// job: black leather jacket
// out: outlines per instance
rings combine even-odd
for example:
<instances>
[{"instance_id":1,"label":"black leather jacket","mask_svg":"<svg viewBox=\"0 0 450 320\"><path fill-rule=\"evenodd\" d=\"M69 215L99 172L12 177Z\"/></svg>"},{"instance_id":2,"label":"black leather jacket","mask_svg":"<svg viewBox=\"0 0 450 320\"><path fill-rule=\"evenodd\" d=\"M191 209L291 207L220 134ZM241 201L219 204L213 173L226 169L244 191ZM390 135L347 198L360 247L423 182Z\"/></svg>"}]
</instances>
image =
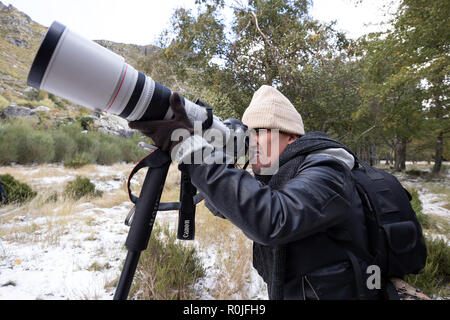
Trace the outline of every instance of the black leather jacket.
<instances>
[{"instance_id":1,"label":"black leather jacket","mask_svg":"<svg viewBox=\"0 0 450 320\"><path fill-rule=\"evenodd\" d=\"M296 177L277 190L262 185L246 171L232 168L226 164L200 165L187 165L193 184L203 194L214 214L223 216L244 232L251 240L266 246L274 246L287 245L287 256L284 295L285 299L356 299L355 276L348 258L342 245L353 248L365 276L367 264L358 253L363 252L367 245L367 241L361 204L350 175L350 170L341 162L329 156L315 154L307 157L301 166ZM367 298L375 298L376 293L369 294Z\"/></svg>"}]
</instances>

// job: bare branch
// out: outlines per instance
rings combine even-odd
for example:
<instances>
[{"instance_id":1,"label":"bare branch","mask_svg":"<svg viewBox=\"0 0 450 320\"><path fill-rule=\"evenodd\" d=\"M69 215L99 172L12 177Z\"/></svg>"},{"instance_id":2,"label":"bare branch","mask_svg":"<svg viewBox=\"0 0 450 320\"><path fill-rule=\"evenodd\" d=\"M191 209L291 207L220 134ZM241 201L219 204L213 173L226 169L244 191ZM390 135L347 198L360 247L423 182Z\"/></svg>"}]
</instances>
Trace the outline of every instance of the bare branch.
<instances>
[{"instance_id":1,"label":"bare branch","mask_svg":"<svg viewBox=\"0 0 450 320\"><path fill-rule=\"evenodd\" d=\"M358 141L360 139L365 135L369 133L377 127L377 124L375 124L375 125L365 131L361 134L360 134L356 140Z\"/></svg>"},{"instance_id":2,"label":"bare branch","mask_svg":"<svg viewBox=\"0 0 450 320\"><path fill-rule=\"evenodd\" d=\"M272 50L271 49L272 54L272 58L275 65L281 78L282 78L283 82L287 83L287 82L279 67L279 61L282 61L281 56L277 48L272 44L270 40L262 31L259 26L258 19L256 13L252 12L251 13L254 19L255 25L256 28L258 32L263 38L265 43L267 43Z\"/></svg>"}]
</instances>

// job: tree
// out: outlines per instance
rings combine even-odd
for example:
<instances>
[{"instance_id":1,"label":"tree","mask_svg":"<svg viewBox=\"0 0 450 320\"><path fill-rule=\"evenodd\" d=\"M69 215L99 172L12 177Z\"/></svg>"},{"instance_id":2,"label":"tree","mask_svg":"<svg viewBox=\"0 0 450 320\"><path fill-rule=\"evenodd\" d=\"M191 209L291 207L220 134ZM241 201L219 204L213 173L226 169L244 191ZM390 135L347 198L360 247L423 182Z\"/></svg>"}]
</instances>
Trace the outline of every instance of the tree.
<instances>
[{"instance_id":1,"label":"tree","mask_svg":"<svg viewBox=\"0 0 450 320\"><path fill-rule=\"evenodd\" d=\"M363 103L356 118L364 114L370 118L373 124L372 128L377 129L374 133L378 134L394 151L394 162L396 171L405 170L406 164L407 145L414 138L420 135L424 119L420 88L420 79L414 71L405 67L402 55L398 48L398 40L393 32L375 33L361 39L360 46L364 53L360 62L365 74L365 79L361 87L361 92L363 96Z\"/></svg>"},{"instance_id":2,"label":"tree","mask_svg":"<svg viewBox=\"0 0 450 320\"><path fill-rule=\"evenodd\" d=\"M394 22L395 26L394 32L398 38L399 47L405 62L405 69L414 70L421 79L423 96L426 106L429 130L434 131L436 139L435 148L435 165L433 169L433 173L441 172L444 146L450 130L448 96L449 98L450 70L450 29L448 17L450 16L450 2L445 0L403 0Z\"/></svg>"},{"instance_id":3,"label":"tree","mask_svg":"<svg viewBox=\"0 0 450 320\"><path fill-rule=\"evenodd\" d=\"M446 109L447 86L443 86L448 80L448 64L435 62L448 59L441 49L439 58L432 60L421 57L422 49L413 46L409 33L414 30L400 23L408 14L406 9L420 0L405 0L394 21L394 29L386 32L373 35L355 43L336 30L333 23L327 24L316 21L309 16L310 0L249 0L245 4L237 1L211 0L197 0L196 10L177 9L172 18L172 27L161 35L162 51L144 61L144 70L190 99L201 98L215 107L215 113L224 118L232 117L240 118L249 104L254 92L264 84L275 86L291 100L303 117L307 131L324 131L348 144L364 159L375 162L377 148L386 152L384 145L389 145L394 152L396 169L404 168L408 144L415 139L422 139L434 130L443 141L446 131L442 120L447 118ZM223 10L227 6L233 10L233 21L230 29L224 24ZM442 159L442 149L436 148L436 158ZM414 42L427 40L420 36L416 36ZM411 25L417 26L420 20L413 20ZM429 101L427 109L423 101ZM439 27L443 34L447 31ZM441 39L437 43L446 42Z\"/></svg>"},{"instance_id":4,"label":"tree","mask_svg":"<svg viewBox=\"0 0 450 320\"><path fill-rule=\"evenodd\" d=\"M219 9L225 6L224 1L198 0L197 14L183 9L177 10L173 17L174 28L166 34L172 34L172 39L165 50L168 63L181 66L175 70L178 78L189 82L192 90L196 84L199 93L213 105L221 116L241 117L248 105L254 92L264 84L275 86L292 101L304 118L307 127L311 130L322 130L339 135L349 128L350 113L357 107L355 66L347 65L348 59L346 52L349 43L343 35L333 29L333 24L323 24L313 19L307 14L312 1L263 0L250 1L245 5L235 2L231 5L234 15L231 33L226 34ZM210 63L215 60L221 63Z\"/></svg>"}]
</instances>

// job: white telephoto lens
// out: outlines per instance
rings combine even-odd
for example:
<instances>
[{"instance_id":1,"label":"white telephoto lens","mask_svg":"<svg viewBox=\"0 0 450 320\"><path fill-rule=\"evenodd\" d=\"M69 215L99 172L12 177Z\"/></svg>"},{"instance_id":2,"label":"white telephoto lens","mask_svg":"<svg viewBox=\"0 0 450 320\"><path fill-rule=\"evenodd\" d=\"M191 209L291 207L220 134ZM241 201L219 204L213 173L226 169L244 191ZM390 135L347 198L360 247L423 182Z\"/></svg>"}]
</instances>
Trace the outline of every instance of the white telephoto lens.
<instances>
[{"instance_id":1,"label":"white telephoto lens","mask_svg":"<svg viewBox=\"0 0 450 320\"><path fill-rule=\"evenodd\" d=\"M169 103L172 92L167 88L126 63L124 58L101 46L73 32L58 22L54 22L50 28L35 58L28 77L28 85L49 92L92 110L106 112L117 115L129 121L171 119L173 115ZM188 100L183 98L189 119L193 122L202 122L207 120L208 114L206 109ZM230 135L229 129L215 116L212 127L222 132L227 140Z\"/></svg>"}]
</instances>

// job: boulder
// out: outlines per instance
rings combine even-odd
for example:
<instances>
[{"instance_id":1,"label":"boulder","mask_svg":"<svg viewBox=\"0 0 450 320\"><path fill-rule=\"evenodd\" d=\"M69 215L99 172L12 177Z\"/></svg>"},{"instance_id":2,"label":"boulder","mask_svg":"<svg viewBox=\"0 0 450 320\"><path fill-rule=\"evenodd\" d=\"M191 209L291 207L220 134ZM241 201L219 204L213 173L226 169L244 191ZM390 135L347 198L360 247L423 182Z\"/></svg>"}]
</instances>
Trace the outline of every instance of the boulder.
<instances>
[{"instance_id":1,"label":"boulder","mask_svg":"<svg viewBox=\"0 0 450 320\"><path fill-rule=\"evenodd\" d=\"M50 112L51 109L47 107L44 106L40 106L36 108L33 110L36 112Z\"/></svg>"},{"instance_id":2,"label":"boulder","mask_svg":"<svg viewBox=\"0 0 450 320\"><path fill-rule=\"evenodd\" d=\"M114 115L108 114L100 114L96 113L98 114L93 114L95 124L100 132L108 134L113 136L120 137L129 138L133 136L136 131L129 128L127 120Z\"/></svg>"},{"instance_id":3,"label":"boulder","mask_svg":"<svg viewBox=\"0 0 450 320\"><path fill-rule=\"evenodd\" d=\"M23 107L12 105L6 108L3 112L2 117L5 118L12 118L25 117L38 116L37 112L35 110L25 107Z\"/></svg>"},{"instance_id":4,"label":"boulder","mask_svg":"<svg viewBox=\"0 0 450 320\"><path fill-rule=\"evenodd\" d=\"M18 37L8 36L6 38L7 41L16 46L20 48L28 48L30 47L30 43L27 41Z\"/></svg>"}]
</instances>

